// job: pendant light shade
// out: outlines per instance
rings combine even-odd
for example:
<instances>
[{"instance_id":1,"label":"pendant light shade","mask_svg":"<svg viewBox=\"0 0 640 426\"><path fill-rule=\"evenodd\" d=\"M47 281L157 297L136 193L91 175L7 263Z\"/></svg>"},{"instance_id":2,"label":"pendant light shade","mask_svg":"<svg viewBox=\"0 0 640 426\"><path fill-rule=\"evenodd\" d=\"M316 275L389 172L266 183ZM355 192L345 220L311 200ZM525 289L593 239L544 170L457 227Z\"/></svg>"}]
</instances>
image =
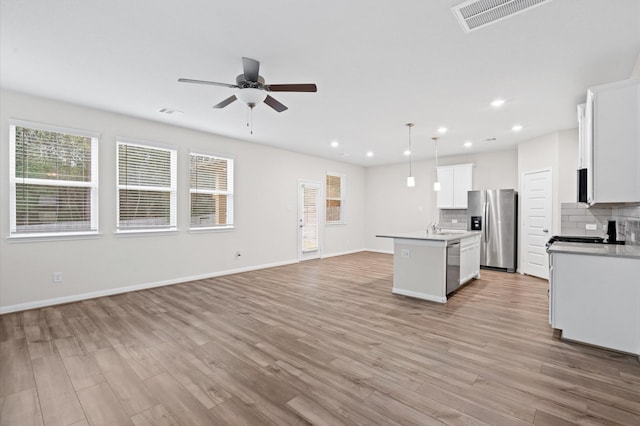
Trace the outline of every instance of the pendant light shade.
<instances>
[{"instance_id":1,"label":"pendant light shade","mask_svg":"<svg viewBox=\"0 0 640 426\"><path fill-rule=\"evenodd\" d=\"M438 141L439 137L432 137L433 142L434 140L435 150L435 179L433 187L434 191L439 191L441 190L441 186L439 181L438 180L438 153L437 149Z\"/></svg>"},{"instance_id":2,"label":"pendant light shade","mask_svg":"<svg viewBox=\"0 0 640 426\"><path fill-rule=\"evenodd\" d=\"M407 179L407 187L415 187L415 179L412 175L412 151L411 134L411 130L414 125L413 123L407 123L406 125L409 129L409 146L408 150L409 154L409 175Z\"/></svg>"}]
</instances>

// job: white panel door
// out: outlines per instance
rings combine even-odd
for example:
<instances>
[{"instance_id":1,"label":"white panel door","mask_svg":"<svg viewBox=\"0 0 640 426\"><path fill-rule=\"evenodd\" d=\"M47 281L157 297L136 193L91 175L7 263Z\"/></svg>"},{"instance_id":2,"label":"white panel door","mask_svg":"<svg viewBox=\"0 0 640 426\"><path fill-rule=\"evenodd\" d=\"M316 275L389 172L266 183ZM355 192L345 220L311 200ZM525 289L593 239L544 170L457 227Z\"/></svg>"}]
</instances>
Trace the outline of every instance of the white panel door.
<instances>
[{"instance_id":1,"label":"white panel door","mask_svg":"<svg viewBox=\"0 0 640 426\"><path fill-rule=\"evenodd\" d=\"M522 273L548 279L549 275L549 261L545 245L549 239L552 226L552 181L551 170L541 170L543 171L528 172L523 175L522 220L523 250L521 268Z\"/></svg>"},{"instance_id":2,"label":"white panel door","mask_svg":"<svg viewBox=\"0 0 640 426\"><path fill-rule=\"evenodd\" d=\"M322 190L321 184L317 182L303 181L299 181L298 186L298 261L321 258L321 225L324 223L322 215L323 210L321 202Z\"/></svg>"}]
</instances>

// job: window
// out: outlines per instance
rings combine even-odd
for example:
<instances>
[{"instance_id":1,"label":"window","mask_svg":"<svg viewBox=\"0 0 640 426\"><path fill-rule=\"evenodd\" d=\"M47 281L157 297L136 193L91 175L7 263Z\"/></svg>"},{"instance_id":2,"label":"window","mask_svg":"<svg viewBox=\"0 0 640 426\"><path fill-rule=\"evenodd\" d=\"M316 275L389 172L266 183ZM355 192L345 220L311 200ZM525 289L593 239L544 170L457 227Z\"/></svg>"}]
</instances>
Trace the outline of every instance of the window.
<instances>
[{"instance_id":1,"label":"window","mask_svg":"<svg viewBox=\"0 0 640 426\"><path fill-rule=\"evenodd\" d=\"M190 225L192 229L233 227L233 160L229 158L196 153L190 153L190 208L191 214Z\"/></svg>"},{"instance_id":2,"label":"window","mask_svg":"<svg viewBox=\"0 0 640 426\"><path fill-rule=\"evenodd\" d=\"M326 224L339 224L345 222L344 208L345 199L344 201L345 191L345 176L341 174L327 172L326 179Z\"/></svg>"},{"instance_id":3,"label":"window","mask_svg":"<svg viewBox=\"0 0 640 426\"><path fill-rule=\"evenodd\" d=\"M177 149L158 146L149 144L119 140L117 144L117 166L118 198L117 231L149 231L176 230L177 190Z\"/></svg>"},{"instance_id":4,"label":"window","mask_svg":"<svg viewBox=\"0 0 640 426\"><path fill-rule=\"evenodd\" d=\"M32 123L12 121L10 127L10 237L75 235L98 232L98 135L82 131L66 129Z\"/></svg>"}]
</instances>

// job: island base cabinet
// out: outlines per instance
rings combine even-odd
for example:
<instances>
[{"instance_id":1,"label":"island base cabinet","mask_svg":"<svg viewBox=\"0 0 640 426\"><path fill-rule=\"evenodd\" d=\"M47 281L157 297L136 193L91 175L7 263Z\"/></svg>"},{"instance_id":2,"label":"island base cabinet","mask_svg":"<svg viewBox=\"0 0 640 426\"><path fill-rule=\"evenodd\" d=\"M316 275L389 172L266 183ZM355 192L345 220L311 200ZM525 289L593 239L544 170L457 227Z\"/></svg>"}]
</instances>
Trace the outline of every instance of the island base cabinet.
<instances>
[{"instance_id":1,"label":"island base cabinet","mask_svg":"<svg viewBox=\"0 0 640 426\"><path fill-rule=\"evenodd\" d=\"M603 256L593 256L564 253L551 253L550 319L552 327L562 330L562 338L640 355L640 282L638 278L640 274L640 259Z\"/></svg>"},{"instance_id":2,"label":"island base cabinet","mask_svg":"<svg viewBox=\"0 0 640 426\"><path fill-rule=\"evenodd\" d=\"M395 239L394 244L394 273L392 293L446 304L446 244L441 242L433 243L429 241L405 240Z\"/></svg>"}]
</instances>

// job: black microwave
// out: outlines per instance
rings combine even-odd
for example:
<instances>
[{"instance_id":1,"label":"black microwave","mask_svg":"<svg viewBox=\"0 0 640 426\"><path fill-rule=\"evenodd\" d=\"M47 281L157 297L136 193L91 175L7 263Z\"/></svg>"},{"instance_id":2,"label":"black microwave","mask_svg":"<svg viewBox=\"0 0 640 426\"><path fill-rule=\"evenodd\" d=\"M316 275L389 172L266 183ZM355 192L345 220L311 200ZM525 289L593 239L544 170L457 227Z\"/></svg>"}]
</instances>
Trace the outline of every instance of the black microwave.
<instances>
[{"instance_id":1,"label":"black microwave","mask_svg":"<svg viewBox=\"0 0 640 426\"><path fill-rule=\"evenodd\" d=\"M577 201L581 203L588 203L587 196L587 168L582 168L577 170Z\"/></svg>"}]
</instances>

